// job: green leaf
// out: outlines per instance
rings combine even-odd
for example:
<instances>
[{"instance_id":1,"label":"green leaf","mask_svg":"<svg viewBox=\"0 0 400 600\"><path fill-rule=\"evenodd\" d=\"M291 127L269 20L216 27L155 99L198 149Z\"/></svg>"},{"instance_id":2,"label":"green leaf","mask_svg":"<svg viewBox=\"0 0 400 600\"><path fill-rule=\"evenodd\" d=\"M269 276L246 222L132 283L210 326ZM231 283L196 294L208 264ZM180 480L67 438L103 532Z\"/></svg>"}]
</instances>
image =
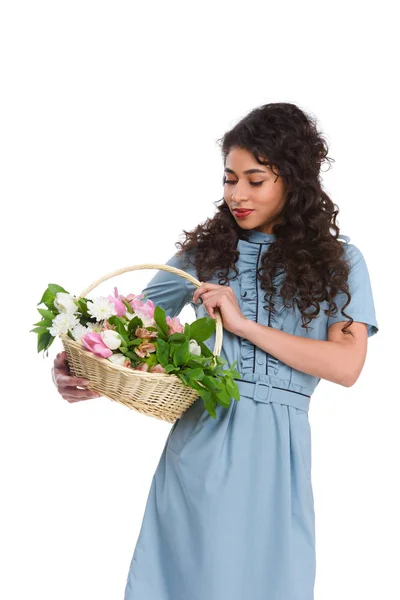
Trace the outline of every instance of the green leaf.
<instances>
[{"instance_id":1,"label":"green leaf","mask_svg":"<svg viewBox=\"0 0 400 600\"><path fill-rule=\"evenodd\" d=\"M157 324L156 327L157 327L158 339L162 339L165 341L169 340L168 339L168 335L165 334L163 329Z\"/></svg>"},{"instance_id":2,"label":"green leaf","mask_svg":"<svg viewBox=\"0 0 400 600\"><path fill-rule=\"evenodd\" d=\"M172 359L173 358L175 351L180 347L181 343L175 343L171 342L173 343L169 343L169 355Z\"/></svg>"},{"instance_id":3,"label":"green leaf","mask_svg":"<svg viewBox=\"0 0 400 600\"><path fill-rule=\"evenodd\" d=\"M127 332L125 328L125 321L119 317L115 315L113 315L107 320L110 324L115 326L117 331L124 341L124 345L128 346L130 340Z\"/></svg>"},{"instance_id":4,"label":"green leaf","mask_svg":"<svg viewBox=\"0 0 400 600\"><path fill-rule=\"evenodd\" d=\"M188 381L185 376L182 372L178 372L177 375L182 382L185 386L188 386Z\"/></svg>"},{"instance_id":5,"label":"green leaf","mask_svg":"<svg viewBox=\"0 0 400 600\"><path fill-rule=\"evenodd\" d=\"M240 379L242 378L242 374L234 368L237 363L237 359L232 365L229 370L230 373L232 377Z\"/></svg>"},{"instance_id":6,"label":"green leaf","mask_svg":"<svg viewBox=\"0 0 400 600\"><path fill-rule=\"evenodd\" d=\"M216 402L212 395L211 396L209 399L205 400L205 406L210 415L215 419L216 417L216 412L215 408L216 406Z\"/></svg>"},{"instance_id":7,"label":"green leaf","mask_svg":"<svg viewBox=\"0 0 400 600\"><path fill-rule=\"evenodd\" d=\"M143 325L143 321L138 316L134 316L129 322L128 327L128 333L130 337L134 331L135 333L137 327L140 327L140 329Z\"/></svg>"},{"instance_id":8,"label":"green leaf","mask_svg":"<svg viewBox=\"0 0 400 600\"><path fill-rule=\"evenodd\" d=\"M168 337L169 335L169 327L166 321L166 315L165 310L158 306L157 305L154 311L154 319L156 323L160 328L164 336Z\"/></svg>"},{"instance_id":9,"label":"green leaf","mask_svg":"<svg viewBox=\"0 0 400 600\"><path fill-rule=\"evenodd\" d=\"M197 356L194 359L192 353L187 363L188 367L195 368L199 367L204 368L207 366L209 359L206 357L201 357Z\"/></svg>"},{"instance_id":10,"label":"green leaf","mask_svg":"<svg viewBox=\"0 0 400 600\"><path fill-rule=\"evenodd\" d=\"M37 308L38 312L40 313L42 317L51 321L55 318L56 314L49 310Z\"/></svg>"},{"instance_id":11,"label":"green leaf","mask_svg":"<svg viewBox=\"0 0 400 600\"><path fill-rule=\"evenodd\" d=\"M224 359L219 355L215 355L215 359L217 363L217 364L222 365L227 364L228 361L225 359Z\"/></svg>"},{"instance_id":12,"label":"green leaf","mask_svg":"<svg viewBox=\"0 0 400 600\"><path fill-rule=\"evenodd\" d=\"M180 344L176 349L176 350L173 355L173 362L176 366L180 366L186 364L189 359L191 355L189 351L189 340L186 340L186 341Z\"/></svg>"},{"instance_id":13,"label":"green leaf","mask_svg":"<svg viewBox=\"0 0 400 600\"><path fill-rule=\"evenodd\" d=\"M42 319L42 320L34 324L36 326L47 327L51 327L52 325L52 321L46 320L47 319Z\"/></svg>"},{"instance_id":14,"label":"green leaf","mask_svg":"<svg viewBox=\"0 0 400 600\"><path fill-rule=\"evenodd\" d=\"M85 317L89 319L90 319L94 318L92 316L89 312L87 306L87 299L83 298L79 298L77 301L77 310Z\"/></svg>"},{"instance_id":15,"label":"green leaf","mask_svg":"<svg viewBox=\"0 0 400 600\"><path fill-rule=\"evenodd\" d=\"M51 336L50 339L47 344L44 350L47 351L47 357L48 355L48 349L54 341L55 337Z\"/></svg>"},{"instance_id":16,"label":"green leaf","mask_svg":"<svg viewBox=\"0 0 400 600\"><path fill-rule=\"evenodd\" d=\"M237 385L228 375L225 379L226 390L230 395L232 397L236 400L240 400L240 393Z\"/></svg>"},{"instance_id":17,"label":"green leaf","mask_svg":"<svg viewBox=\"0 0 400 600\"><path fill-rule=\"evenodd\" d=\"M47 288L43 294L41 299L38 303L37 305L44 304L49 308L54 308L54 303L55 295L50 292L48 288Z\"/></svg>"},{"instance_id":18,"label":"green leaf","mask_svg":"<svg viewBox=\"0 0 400 600\"><path fill-rule=\"evenodd\" d=\"M223 385L222 389L217 392L213 392L213 396L216 402L227 409L230 405L231 401L231 397L228 393Z\"/></svg>"},{"instance_id":19,"label":"green leaf","mask_svg":"<svg viewBox=\"0 0 400 600\"><path fill-rule=\"evenodd\" d=\"M129 341L127 345L129 347L134 346L138 346L143 343L143 339L141 338L136 338L134 339Z\"/></svg>"},{"instance_id":20,"label":"green leaf","mask_svg":"<svg viewBox=\"0 0 400 600\"><path fill-rule=\"evenodd\" d=\"M216 405L215 399L213 399L211 392L197 383L195 382L190 382L190 384L198 393L202 397L205 408L214 419L216 415L215 409Z\"/></svg>"},{"instance_id":21,"label":"green leaf","mask_svg":"<svg viewBox=\"0 0 400 600\"><path fill-rule=\"evenodd\" d=\"M185 369L184 372L185 376L190 380L192 379L197 380L201 380L204 376L204 372L202 368L198 367L199 368Z\"/></svg>"},{"instance_id":22,"label":"green leaf","mask_svg":"<svg viewBox=\"0 0 400 600\"><path fill-rule=\"evenodd\" d=\"M176 342L184 342L187 338L187 336L183 333L177 332L173 334L172 334L168 337L168 341L171 342L175 341Z\"/></svg>"},{"instance_id":23,"label":"green leaf","mask_svg":"<svg viewBox=\"0 0 400 600\"><path fill-rule=\"evenodd\" d=\"M168 373L177 372L179 371L179 367L174 367L176 366L170 363L171 364L167 364L165 368L167 374Z\"/></svg>"},{"instance_id":24,"label":"green leaf","mask_svg":"<svg viewBox=\"0 0 400 600\"><path fill-rule=\"evenodd\" d=\"M38 327L36 327L30 330L30 332L40 333L44 333L50 331L46 328L48 327L40 326Z\"/></svg>"},{"instance_id":25,"label":"green leaf","mask_svg":"<svg viewBox=\"0 0 400 600\"><path fill-rule=\"evenodd\" d=\"M55 296L58 292L68 293L69 294L64 288L57 284L48 284L48 288L51 293Z\"/></svg>"},{"instance_id":26,"label":"green leaf","mask_svg":"<svg viewBox=\"0 0 400 600\"><path fill-rule=\"evenodd\" d=\"M141 360L135 352L131 351L122 351L122 352L124 355L132 360L135 360L136 362L140 362Z\"/></svg>"},{"instance_id":27,"label":"green leaf","mask_svg":"<svg viewBox=\"0 0 400 600\"><path fill-rule=\"evenodd\" d=\"M156 352L157 358L159 362L164 368L167 366L169 357L169 350L168 343L163 340L164 339L159 338L157 341L157 348Z\"/></svg>"},{"instance_id":28,"label":"green leaf","mask_svg":"<svg viewBox=\"0 0 400 600\"><path fill-rule=\"evenodd\" d=\"M191 387L197 391L201 397L202 397L205 408L210 412L207 407L208 406L209 408L213 404L211 396L211 392L199 384L195 381L190 381L189 383L190 387ZM215 414L214 417L215 419Z\"/></svg>"},{"instance_id":29,"label":"green leaf","mask_svg":"<svg viewBox=\"0 0 400 600\"><path fill-rule=\"evenodd\" d=\"M205 356L209 357L213 356L213 352L202 342L198 342L200 346L202 354Z\"/></svg>"},{"instance_id":30,"label":"green leaf","mask_svg":"<svg viewBox=\"0 0 400 600\"><path fill-rule=\"evenodd\" d=\"M217 379L210 376L205 375L202 380L202 384L212 391L218 392L219 391L223 389L223 385L222 382Z\"/></svg>"},{"instance_id":31,"label":"green leaf","mask_svg":"<svg viewBox=\"0 0 400 600\"><path fill-rule=\"evenodd\" d=\"M49 331L45 332L38 333L37 347L37 351L40 352L45 349L49 347L51 343L51 339L53 336L52 337Z\"/></svg>"},{"instance_id":32,"label":"green leaf","mask_svg":"<svg viewBox=\"0 0 400 600\"><path fill-rule=\"evenodd\" d=\"M206 316L196 320L190 324L190 338L195 340L199 343L211 337L215 331L216 327L216 320L210 317Z\"/></svg>"}]
</instances>

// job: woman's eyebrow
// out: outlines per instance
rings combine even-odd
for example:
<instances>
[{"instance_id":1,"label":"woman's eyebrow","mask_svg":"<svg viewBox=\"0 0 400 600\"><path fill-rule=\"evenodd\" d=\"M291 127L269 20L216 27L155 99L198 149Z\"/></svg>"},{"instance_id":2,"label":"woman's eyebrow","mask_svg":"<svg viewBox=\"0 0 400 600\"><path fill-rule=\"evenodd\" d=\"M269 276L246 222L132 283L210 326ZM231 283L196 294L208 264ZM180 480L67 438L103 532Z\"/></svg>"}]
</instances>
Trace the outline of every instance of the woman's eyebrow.
<instances>
[{"instance_id":1,"label":"woman's eyebrow","mask_svg":"<svg viewBox=\"0 0 400 600\"><path fill-rule=\"evenodd\" d=\"M266 174L267 172L268 171L264 170L253 168L255 169L249 169L245 171L243 171L244 174L261 173L262 173ZM236 175L236 174L233 170L229 168L225 168L224 171Z\"/></svg>"}]
</instances>

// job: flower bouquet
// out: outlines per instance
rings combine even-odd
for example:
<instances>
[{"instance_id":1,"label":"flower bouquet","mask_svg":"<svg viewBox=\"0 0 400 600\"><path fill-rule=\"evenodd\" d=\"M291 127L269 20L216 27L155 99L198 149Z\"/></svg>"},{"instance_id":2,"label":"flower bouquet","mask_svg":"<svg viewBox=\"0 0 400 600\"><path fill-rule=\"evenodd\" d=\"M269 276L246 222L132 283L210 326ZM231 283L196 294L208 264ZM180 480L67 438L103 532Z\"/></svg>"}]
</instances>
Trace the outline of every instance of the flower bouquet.
<instances>
[{"instance_id":1,"label":"flower bouquet","mask_svg":"<svg viewBox=\"0 0 400 600\"><path fill-rule=\"evenodd\" d=\"M88 388L145 414L173 422L200 396L208 413L215 419L217 403L226 408L230 405L232 396L237 401L241 398L234 378L240 378L240 373L235 369L236 361L231 367L223 369L227 362L219 356L219 351L213 353L204 342L212 336L218 325L220 329L219 346L222 340L222 323L219 313L216 319L207 316L196 320L190 324L182 324L178 317L171 318L165 314L165 310L155 304L143 294L122 296L114 286L114 295L100 296L94 299L73 296L58 284L49 284L37 306L44 304L45 308L37 308L42 318L31 331L38 335L37 350L47 352L55 337L60 336L66 352L68 364L73 375L87 378L90 382ZM168 265L152 265L155 267L173 271L191 280L200 286L200 282L186 273Z\"/></svg>"}]
</instances>

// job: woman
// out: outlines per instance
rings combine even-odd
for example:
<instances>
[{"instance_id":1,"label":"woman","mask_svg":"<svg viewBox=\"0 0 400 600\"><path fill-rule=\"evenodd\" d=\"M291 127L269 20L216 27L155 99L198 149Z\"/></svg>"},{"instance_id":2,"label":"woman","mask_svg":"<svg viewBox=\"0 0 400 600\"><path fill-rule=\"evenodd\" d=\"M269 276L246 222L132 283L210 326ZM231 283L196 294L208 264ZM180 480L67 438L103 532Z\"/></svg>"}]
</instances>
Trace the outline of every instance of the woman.
<instances>
[{"instance_id":1,"label":"woman","mask_svg":"<svg viewBox=\"0 0 400 600\"><path fill-rule=\"evenodd\" d=\"M221 139L224 162L224 197L214 217L187 233L180 249L166 263L191 273L203 283L199 288L175 274L159 270L143 292L173 318L190 302L197 316L214 316L218 307L225 327L221 355L229 364L238 361L240 401L232 400L228 409L217 404L215 420L207 412L200 397L172 427L152 481L141 530L131 562L125 592L125 600L313 600L315 576L315 520L311 473L311 436L308 413L311 396L321 378L346 386L355 384L366 358L367 339L378 331L368 270L361 251L344 236L340 236L336 220L338 208L323 190L320 179L321 166L327 159L327 145L312 119L293 104L275 103L256 108ZM69 376L62 354L55 360L54 375L59 391L67 401L93 397L85 391L68 388L81 382ZM206 343L213 350L215 336Z\"/></svg>"}]
</instances>

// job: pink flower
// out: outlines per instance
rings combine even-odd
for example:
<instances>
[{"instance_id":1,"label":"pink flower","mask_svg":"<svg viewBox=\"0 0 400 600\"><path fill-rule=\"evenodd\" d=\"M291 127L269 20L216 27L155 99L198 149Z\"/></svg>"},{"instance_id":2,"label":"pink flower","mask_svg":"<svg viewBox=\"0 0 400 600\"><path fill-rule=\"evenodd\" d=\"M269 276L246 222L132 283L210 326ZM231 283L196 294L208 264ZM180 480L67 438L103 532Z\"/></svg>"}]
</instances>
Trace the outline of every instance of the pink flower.
<instances>
[{"instance_id":1,"label":"pink flower","mask_svg":"<svg viewBox=\"0 0 400 600\"><path fill-rule=\"evenodd\" d=\"M154 373L165 373L166 371L164 367L160 364L156 364L151 367L149 372Z\"/></svg>"},{"instance_id":2,"label":"pink flower","mask_svg":"<svg viewBox=\"0 0 400 600\"><path fill-rule=\"evenodd\" d=\"M129 302L130 302L135 299L139 299L143 298L144 294L134 295L136 294L130 293L124 298Z\"/></svg>"},{"instance_id":3,"label":"pink flower","mask_svg":"<svg viewBox=\"0 0 400 600\"><path fill-rule=\"evenodd\" d=\"M124 316L127 310L127 309L121 298L121 297L118 292L117 287L115 287L114 290L114 296L110 295L108 296L108 300L113 303L118 317Z\"/></svg>"},{"instance_id":4,"label":"pink flower","mask_svg":"<svg viewBox=\"0 0 400 600\"><path fill-rule=\"evenodd\" d=\"M148 329L144 328L137 327L135 332L135 336L139 338L153 338L158 337L158 332L154 331L149 331Z\"/></svg>"},{"instance_id":5,"label":"pink flower","mask_svg":"<svg viewBox=\"0 0 400 600\"><path fill-rule=\"evenodd\" d=\"M140 316L142 315L148 318L148 319L152 319L154 316L155 305L152 300L147 300L144 304L140 299L135 298L129 301L135 313Z\"/></svg>"},{"instance_id":6,"label":"pink flower","mask_svg":"<svg viewBox=\"0 0 400 600\"><path fill-rule=\"evenodd\" d=\"M130 360L127 358L124 363L123 366L127 367L128 368L132 368L132 366Z\"/></svg>"},{"instance_id":7,"label":"pink flower","mask_svg":"<svg viewBox=\"0 0 400 600\"><path fill-rule=\"evenodd\" d=\"M113 354L112 350L106 346L101 337L99 333L95 332L89 332L80 338L82 344L86 349L99 356L103 358L107 358Z\"/></svg>"},{"instance_id":8,"label":"pink flower","mask_svg":"<svg viewBox=\"0 0 400 600\"><path fill-rule=\"evenodd\" d=\"M148 363L142 362L144 363L139 363L135 368L134 370L138 370L140 371L147 372L149 367Z\"/></svg>"},{"instance_id":9,"label":"pink flower","mask_svg":"<svg viewBox=\"0 0 400 600\"><path fill-rule=\"evenodd\" d=\"M184 331L184 327L180 322L179 318L177 317L171 318L170 316L166 316L166 321L169 326L169 335L171 335L174 333L183 333Z\"/></svg>"},{"instance_id":10,"label":"pink flower","mask_svg":"<svg viewBox=\"0 0 400 600\"><path fill-rule=\"evenodd\" d=\"M148 357L151 353L156 351L156 347L155 344L148 342L143 342L134 350L137 355L142 358L144 357Z\"/></svg>"}]
</instances>

